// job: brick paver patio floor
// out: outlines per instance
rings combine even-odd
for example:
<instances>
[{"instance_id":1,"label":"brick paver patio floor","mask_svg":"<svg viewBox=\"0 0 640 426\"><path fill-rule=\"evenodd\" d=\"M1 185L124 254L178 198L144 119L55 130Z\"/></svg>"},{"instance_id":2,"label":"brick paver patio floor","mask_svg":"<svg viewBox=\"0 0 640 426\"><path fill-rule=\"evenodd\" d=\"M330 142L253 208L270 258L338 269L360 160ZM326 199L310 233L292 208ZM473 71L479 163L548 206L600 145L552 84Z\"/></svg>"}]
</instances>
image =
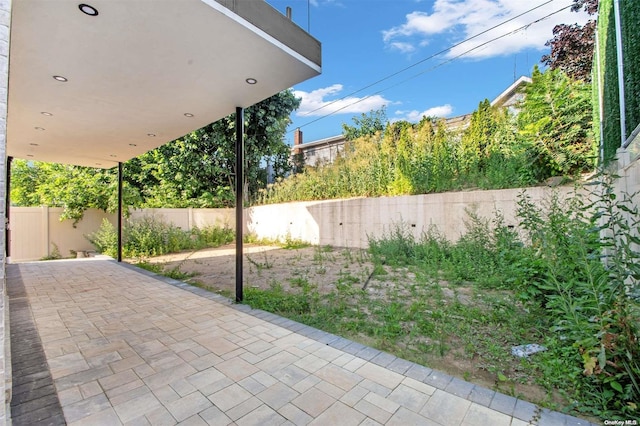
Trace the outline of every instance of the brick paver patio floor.
<instances>
[{"instance_id":1,"label":"brick paver patio floor","mask_svg":"<svg viewBox=\"0 0 640 426\"><path fill-rule=\"evenodd\" d=\"M14 424L127 425L281 425L498 425L577 425L589 422L539 408L530 403L495 392L359 344L247 306L235 305L215 294L102 258L11 264L7 269L10 304L20 309L20 321L11 324L13 354L14 375ZM44 351L46 364L33 357L46 370L42 373L20 363L24 356L17 342L27 336L33 344L33 334L22 334L29 315L42 344L29 346L31 352ZM53 411L61 407L64 421ZM22 284L27 293L17 290Z\"/></svg>"}]
</instances>

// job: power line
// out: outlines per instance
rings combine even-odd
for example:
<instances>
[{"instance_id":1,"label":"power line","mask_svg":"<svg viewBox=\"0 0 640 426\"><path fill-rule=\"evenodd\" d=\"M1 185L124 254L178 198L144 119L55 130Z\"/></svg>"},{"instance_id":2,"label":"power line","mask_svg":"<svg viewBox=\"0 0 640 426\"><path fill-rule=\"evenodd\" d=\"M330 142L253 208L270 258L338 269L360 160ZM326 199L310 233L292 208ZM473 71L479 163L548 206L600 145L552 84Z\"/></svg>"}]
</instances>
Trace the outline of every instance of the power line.
<instances>
[{"instance_id":1,"label":"power line","mask_svg":"<svg viewBox=\"0 0 640 426\"><path fill-rule=\"evenodd\" d=\"M367 89L398 75L433 58L449 51L460 45L472 40L507 23L533 11L556 0L549 0L541 4L520 14L506 20L498 24L446 48L427 57L404 68L386 76L357 90L350 93L342 97L306 113L309 114L318 111Z\"/></svg>"},{"instance_id":2,"label":"power line","mask_svg":"<svg viewBox=\"0 0 640 426\"><path fill-rule=\"evenodd\" d=\"M473 51L485 46L500 39L523 30L556 14L571 7L571 5L568 5L507 33L501 35L489 40L463 52L456 56L431 67L388 87L384 88L333 111L301 125L296 127L302 128L335 114L347 108L381 93L385 91L403 84L424 74L432 71L440 67L468 54ZM550 0L517 16L503 22L491 28L466 39L436 53L399 71L398 71L347 95L343 97L328 103L307 113L309 114L329 106L391 78L426 61L444 53L456 47L506 23L555 0Z\"/></svg>"}]
</instances>

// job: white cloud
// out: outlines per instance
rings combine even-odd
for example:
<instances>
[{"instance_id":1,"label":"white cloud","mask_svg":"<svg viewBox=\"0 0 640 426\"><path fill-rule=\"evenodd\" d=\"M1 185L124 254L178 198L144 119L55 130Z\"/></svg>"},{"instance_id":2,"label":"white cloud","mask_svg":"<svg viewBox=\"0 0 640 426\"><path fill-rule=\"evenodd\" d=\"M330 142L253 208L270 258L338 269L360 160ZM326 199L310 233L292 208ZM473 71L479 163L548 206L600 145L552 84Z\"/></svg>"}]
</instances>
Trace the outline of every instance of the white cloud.
<instances>
[{"instance_id":1,"label":"white cloud","mask_svg":"<svg viewBox=\"0 0 640 426\"><path fill-rule=\"evenodd\" d=\"M329 5L333 4L334 5L343 7L344 5L340 2L336 0L310 0L310 2L311 6L318 7L324 5Z\"/></svg>"},{"instance_id":2,"label":"white cloud","mask_svg":"<svg viewBox=\"0 0 640 426\"><path fill-rule=\"evenodd\" d=\"M377 110L391 103L381 95L374 95L360 98L351 96L341 99L330 100L331 97L336 97L343 89L343 85L339 84L334 85L309 92L299 91L294 91L294 95L302 99L301 104L296 113L297 116L305 117L318 116L323 116L332 113L348 114L359 113L366 113L372 110Z\"/></svg>"},{"instance_id":3,"label":"white cloud","mask_svg":"<svg viewBox=\"0 0 640 426\"><path fill-rule=\"evenodd\" d=\"M410 43L400 42L391 42L389 45L394 49L398 50L403 53L411 53L415 51L416 47Z\"/></svg>"},{"instance_id":4,"label":"white cloud","mask_svg":"<svg viewBox=\"0 0 640 426\"><path fill-rule=\"evenodd\" d=\"M414 51L437 37L446 36L448 45L454 44L484 31L545 2L544 0L529 1L517 0L436 0L430 13L423 11L416 11L406 15L406 22L383 32L383 40L389 48L405 53ZM528 48L540 50L546 49L545 44L553 35L552 28L559 23L575 23L584 24L589 18L586 13L571 12L568 8L539 22L534 22L562 8L573 4L573 0L556 0L454 48L446 54L446 58L453 58L477 46L464 57L478 59L513 54ZM488 41L527 25L527 28L492 42Z\"/></svg>"},{"instance_id":5,"label":"white cloud","mask_svg":"<svg viewBox=\"0 0 640 426\"><path fill-rule=\"evenodd\" d=\"M403 120L411 122L416 122L420 121L424 117L440 117L444 118L452 114L454 108L449 104L433 107L421 112L416 110L408 111L401 111L403 110L396 111L396 117L391 121L398 121Z\"/></svg>"}]
</instances>

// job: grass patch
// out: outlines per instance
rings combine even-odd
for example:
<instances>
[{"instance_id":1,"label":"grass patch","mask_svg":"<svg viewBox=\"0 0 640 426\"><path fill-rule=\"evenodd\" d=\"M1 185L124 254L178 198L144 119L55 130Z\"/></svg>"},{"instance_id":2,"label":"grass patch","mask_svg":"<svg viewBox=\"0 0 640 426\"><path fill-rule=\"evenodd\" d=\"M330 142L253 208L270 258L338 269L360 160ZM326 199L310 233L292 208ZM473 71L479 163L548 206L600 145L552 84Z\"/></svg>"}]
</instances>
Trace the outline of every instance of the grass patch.
<instances>
[{"instance_id":1,"label":"grass patch","mask_svg":"<svg viewBox=\"0 0 640 426\"><path fill-rule=\"evenodd\" d=\"M184 281L189 279L197 275L196 273L188 273L181 270L180 265L172 268L167 268L165 264L159 263L151 263L144 261L142 261L135 264L135 266L139 267L148 271L170 278L180 281Z\"/></svg>"},{"instance_id":2,"label":"grass patch","mask_svg":"<svg viewBox=\"0 0 640 426\"><path fill-rule=\"evenodd\" d=\"M295 250L303 248L310 247L311 245L310 243L300 239L292 238L289 234L282 239L259 238L252 234L248 234L244 236L244 242L246 243L262 245L269 246L277 246L284 249L289 250Z\"/></svg>"}]
</instances>

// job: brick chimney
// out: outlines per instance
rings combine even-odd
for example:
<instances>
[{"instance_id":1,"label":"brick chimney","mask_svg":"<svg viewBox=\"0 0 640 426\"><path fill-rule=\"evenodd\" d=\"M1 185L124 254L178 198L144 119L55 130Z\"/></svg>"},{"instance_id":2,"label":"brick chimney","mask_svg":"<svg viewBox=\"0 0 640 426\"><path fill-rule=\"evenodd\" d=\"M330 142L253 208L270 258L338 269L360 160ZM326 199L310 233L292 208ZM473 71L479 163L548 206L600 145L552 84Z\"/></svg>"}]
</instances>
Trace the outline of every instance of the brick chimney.
<instances>
[{"instance_id":1,"label":"brick chimney","mask_svg":"<svg viewBox=\"0 0 640 426\"><path fill-rule=\"evenodd\" d=\"M301 152L299 148L296 148L300 145L303 144L303 132L299 129L301 128L297 128L294 133L294 148L293 153L296 154L300 154Z\"/></svg>"}]
</instances>

